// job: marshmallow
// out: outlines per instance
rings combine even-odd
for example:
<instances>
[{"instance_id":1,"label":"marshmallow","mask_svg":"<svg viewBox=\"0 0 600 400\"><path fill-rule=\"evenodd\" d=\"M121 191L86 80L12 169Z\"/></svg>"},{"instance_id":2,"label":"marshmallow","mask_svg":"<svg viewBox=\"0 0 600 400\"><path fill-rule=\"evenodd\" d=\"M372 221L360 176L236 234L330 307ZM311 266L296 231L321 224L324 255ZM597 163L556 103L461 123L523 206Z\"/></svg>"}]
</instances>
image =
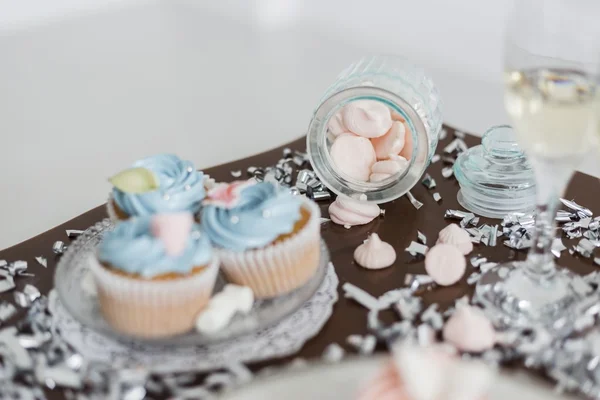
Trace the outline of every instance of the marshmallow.
<instances>
[{"instance_id":1,"label":"marshmallow","mask_svg":"<svg viewBox=\"0 0 600 400\"><path fill-rule=\"evenodd\" d=\"M372 166L376 161L375 151L370 141L363 137L356 136L349 134L342 134L337 137L330 149L330 154L334 164L340 172L354 179L361 181L368 181Z\"/></svg>"},{"instance_id":2,"label":"marshmallow","mask_svg":"<svg viewBox=\"0 0 600 400\"><path fill-rule=\"evenodd\" d=\"M231 284L227 284L222 291L213 296L205 310L198 315L196 322L196 330L204 334L213 334L221 330L228 325L230 321L237 312L244 314L249 313L253 307L254 299L254 294L250 288Z\"/></svg>"},{"instance_id":3,"label":"marshmallow","mask_svg":"<svg viewBox=\"0 0 600 400\"><path fill-rule=\"evenodd\" d=\"M346 226L363 225L368 223L380 215L381 211L377 204L357 201L343 196L338 196L334 202L329 205L329 216L332 221L337 224Z\"/></svg>"},{"instance_id":4,"label":"marshmallow","mask_svg":"<svg viewBox=\"0 0 600 400\"><path fill-rule=\"evenodd\" d=\"M366 138L374 138L384 135L390 128L392 124L391 114L389 108L380 102L372 100L358 100L345 105L342 110L343 122L346 128L351 132Z\"/></svg>"},{"instance_id":5,"label":"marshmallow","mask_svg":"<svg viewBox=\"0 0 600 400\"><path fill-rule=\"evenodd\" d=\"M151 224L151 229L152 235L162 241L167 254L171 256L178 256L182 254L185 249L194 220L192 214L184 212L179 213L157 214L152 217Z\"/></svg>"},{"instance_id":6,"label":"marshmallow","mask_svg":"<svg viewBox=\"0 0 600 400\"><path fill-rule=\"evenodd\" d=\"M462 254L466 255L470 253L473 249L473 244L471 241L469 233L456 224L451 224L446 227L440 231L438 237L437 244L447 244L452 245L459 249Z\"/></svg>"},{"instance_id":7,"label":"marshmallow","mask_svg":"<svg viewBox=\"0 0 600 400\"><path fill-rule=\"evenodd\" d=\"M371 139L376 155L379 160L390 158L390 155L397 155L403 150L405 141L405 133L406 129L403 123L395 121L389 131L384 135L377 138Z\"/></svg>"},{"instance_id":8,"label":"marshmallow","mask_svg":"<svg viewBox=\"0 0 600 400\"><path fill-rule=\"evenodd\" d=\"M469 305L458 307L443 328L443 336L445 341L453 345L460 351L473 352L481 352L490 349L494 346L496 337L495 331L490 321L486 317L480 309Z\"/></svg>"},{"instance_id":9,"label":"marshmallow","mask_svg":"<svg viewBox=\"0 0 600 400\"><path fill-rule=\"evenodd\" d=\"M382 241L376 233L373 233L360 245L355 249L354 256L355 261L361 266L367 269L380 269L389 267L396 261L396 253L393 247L389 244Z\"/></svg>"},{"instance_id":10,"label":"marshmallow","mask_svg":"<svg viewBox=\"0 0 600 400\"><path fill-rule=\"evenodd\" d=\"M454 246L446 244L437 244L428 251L425 258L425 269L432 279L438 284L442 286L449 286L454 284L460 280L464 274L466 269L466 260L463 254Z\"/></svg>"}]
</instances>

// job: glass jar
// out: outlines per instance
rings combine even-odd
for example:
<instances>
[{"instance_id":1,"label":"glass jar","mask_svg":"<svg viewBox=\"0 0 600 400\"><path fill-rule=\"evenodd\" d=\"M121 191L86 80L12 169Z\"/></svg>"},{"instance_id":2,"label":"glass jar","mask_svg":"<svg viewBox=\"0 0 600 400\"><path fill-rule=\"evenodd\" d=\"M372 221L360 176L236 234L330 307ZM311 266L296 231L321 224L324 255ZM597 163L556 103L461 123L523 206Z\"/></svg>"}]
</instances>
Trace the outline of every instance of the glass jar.
<instances>
[{"instance_id":1,"label":"glass jar","mask_svg":"<svg viewBox=\"0 0 600 400\"><path fill-rule=\"evenodd\" d=\"M307 149L314 170L324 185L338 195L343 195L360 200L381 203L393 200L405 194L421 179L436 149L442 124L441 100L438 91L431 80L422 69L414 65L404 58L395 56L375 56L364 58L345 69L328 89L314 112L307 134ZM407 163L403 161L401 170L382 180L368 181L349 176L337 167L331 155L331 149L334 143L342 135L334 136L329 126L329 120L344 114L347 105L362 100L375 101L383 104L389 109L394 121L400 122L404 125L405 143L412 142L412 151ZM375 161L385 161L379 158Z\"/></svg>"}]
</instances>

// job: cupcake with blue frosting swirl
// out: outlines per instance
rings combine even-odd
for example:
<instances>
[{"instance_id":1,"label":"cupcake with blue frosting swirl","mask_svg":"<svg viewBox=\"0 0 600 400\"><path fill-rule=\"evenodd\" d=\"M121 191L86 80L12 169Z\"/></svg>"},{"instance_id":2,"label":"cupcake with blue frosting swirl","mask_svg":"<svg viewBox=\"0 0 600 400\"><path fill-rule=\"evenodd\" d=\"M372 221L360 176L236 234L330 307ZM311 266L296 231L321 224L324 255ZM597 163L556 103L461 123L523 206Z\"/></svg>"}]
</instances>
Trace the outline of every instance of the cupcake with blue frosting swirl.
<instances>
[{"instance_id":1,"label":"cupcake with blue frosting swirl","mask_svg":"<svg viewBox=\"0 0 600 400\"><path fill-rule=\"evenodd\" d=\"M205 200L201 216L201 222L204 230L218 251L221 261L221 267L230 281L236 284L251 287L256 298L270 298L287 293L303 285L314 275L318 267L320 255L320 211L315 203L303 197L294 195L269 182L256 183L252 181L241 181L228 184L222 184L211 190Z\"/></svg>"},{"instance_id":2,"label":"cupcake with blue frosting swirl","mask_svg":"<svg viewBox=\"0 0 600 400\"><path fill-rule=\"evenodd\" d=\"M206 194L205 184L207 176L195 168L192 162L183 160L173 154L160 154L137 161L128 169L121 172L109 179L113 186L107 206L109 215L113 221L125 220L133 216L147 216L160 213L189 212L193 214L197 213Z\"/></svg>"},{"instance_id":3,"label":"cupcake with blue frosting swirl","mask_svg":"<svg viewBox=\"0 0 600 400\"><path fill-rule=\"evenodd\" d=\"M96 282L100 307L104 317L116 330L134 336L151 338L169 336L186 332L193 327L197 316L208 304L218 272L219 262L208 237L194 221L191 213L171 213L131 218L117 225L114 230L106 233L97 249L97 257L91 261L90 267Z\"/></svg>"}]
</instances>

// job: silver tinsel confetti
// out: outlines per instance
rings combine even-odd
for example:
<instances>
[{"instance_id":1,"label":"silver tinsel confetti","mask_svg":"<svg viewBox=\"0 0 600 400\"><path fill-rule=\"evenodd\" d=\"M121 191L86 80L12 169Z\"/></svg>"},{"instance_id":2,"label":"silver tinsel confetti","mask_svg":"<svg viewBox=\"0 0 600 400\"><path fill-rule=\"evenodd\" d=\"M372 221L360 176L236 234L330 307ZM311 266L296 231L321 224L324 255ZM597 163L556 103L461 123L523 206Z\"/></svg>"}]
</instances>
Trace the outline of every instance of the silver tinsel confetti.
<instances>
[{"instance_id":1,"label":"silver tinsel confetti","mask_svg":"<svg viewBox=\"0 0 600 400\"><path fill-rule=\"evenodd\" d=\"M417 210L421 208L423 205L423 203L419 201L414 197L410 191L409 190L406 194L407 197L411 203Z\"/></svg>"},{"instance_id":2,"label":"silver tinsel confetti","mask_svg":"<svg viewBox=\"0 0 600 400\"><path fill-rule=\"evenodd\" d=\"M343 348L336 343L331 343L333 344L328 345L322 354L322 358L327 362L331 363L335 363L339 362L344 358L345 352Z\"/></svg>"},{"instance_id":3,"label":"silver tinsel confetti","mask_svg":"<svg viewBox=\"0 0 600 400\"><path fill-rule=\"evenodd\" d=\"M436 202L442 201L441 200L442 198L440 194L436 192L434 194L433 192L433 197Z\"/></svg>"},{"instance_id":4,"label":"silver tinsel confetti","mask_svg":"<svg viewBox=\"0 0 600 400\"><path fill-rule=\"evenodd\" d=\"M75 238L81 235L84 231L82 230L81 230L70 229L66 230L66 235L70 238Z\"/></svg>"},{"instance_id":5,"label":"silver tinsel confetti","mask_svg":"<svg viewBox=\"0 0 600 400\"><path fill-rule=\"evenodd\" d=\"M428 244L427 243L427 239L425 235L422 232L418 231L417 230L417 235L418 241L424 245Z\"/></svg>"},{"instance_id":6,"label":"silver tinsel confetti","mask_svg":"<svg viewBox=\"0 0 600 400\"><path fill-rule=\"evenodd\" d=\"M427 172L422 179L421 181L424 186L429 189L432 189L436 187L436 184L435 179L433 179Z\"/></svg>"},{"instance_id":7,"label":"silver tinsel confetti","mask_svg":"<svg viewBox=\"0 0 600 400\"><path fill-rule=\"evenodd\" d=\"M242 173L241 170L237 170L229 172L231 173L232 177L237 178L241 177Z\"/></svg>"},{"instance_id":8,"label":"silver tinsel confetti","mask_svg":"<svg viewBox=\"0 0 600 400\"><path fill-rule=\"evenodd\" d=\"M432 157L431 161L432 165L433 163L437 163L440 159L441 158L440 155L436 154Z\"/></svg>"},{"instance_id":9,"label":"silver tinsel confetti","mask_svg":"<svg viewBox=\"0 0 600 400\"><path fill-rule=\"evenodd\" d=\"M454 172L453 171L453 167L449 167L444 167L442 170L442 176L447 179L453 176Z\"/></svg>"},{"instance_id":10,"label":"silver tinsel confetti","mask_svg":"<svg viewBox=\"0 0 600 400\"><path fill-rule=\"evenodd\" d=\"M428 249L428 247L420 243L419 243L412 241L409 246L404 250L409 253L413 256L413 257L419 255L425 255Z\"/></svg>"},{"instance_id":11,"label":"silver tinsel confetti","mask_svg":"<svg viewBox=\"0 0 600 400\"><path fill-rule=\"evenodd\" d=\"M46 258L42 256L37 256L39 257L35 257L36 261L42 266L45 268L47 267L47 262Z\"/></svg>"},{"instance_id":12,"label":"silver tinsel confetti","mask_svg":"<svg viewBox=\"0 0 600 400\"><path fill-rule=\"evenodd\" d=\"M377 309L379 308L379 304L376 298L371 295L363 290L354 285L350 283L346 282L342 287L345 293L345 297L353 299L364 307L370 310Z\"/></svg>"},{"instance_id":13,"label":"silver tinsel confetti","mask_svg":"<svg viewBox=\"0 0 600 400\"><path fill-rule=\"evenodd\" d=\"M52 251L56 254L59 255L63 254L66 250L67 247L64 242L60 241L56 241L53 245L52 247Z\"/></svg>"}]
</instances>

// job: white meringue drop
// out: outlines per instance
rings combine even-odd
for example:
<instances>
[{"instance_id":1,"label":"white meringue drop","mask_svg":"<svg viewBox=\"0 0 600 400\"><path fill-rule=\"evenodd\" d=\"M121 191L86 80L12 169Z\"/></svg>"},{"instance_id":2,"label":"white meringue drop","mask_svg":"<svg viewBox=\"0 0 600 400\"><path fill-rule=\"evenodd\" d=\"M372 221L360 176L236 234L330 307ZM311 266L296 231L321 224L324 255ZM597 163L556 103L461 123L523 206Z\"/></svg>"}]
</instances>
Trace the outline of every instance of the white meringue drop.
<instances>
[{"instance_id":1,"label":"white meringue drop","mask_svg":"<svg viewBox=\"0 0 600 400\"><path fill-rule=\"evenodd\" d=\"M380 137L371 139L373 145L378 159L381 160L390 158L390 155L397 155L402 151L405 141L405 126L402 122L394 121L389 131L384 135Z\"/></svg>"},{"instance_id":2,"label":"white meringue drop","mask_svg":"<svg viewBox=\"0 0 600 400\"><path fill-rule=\"evenodd\" d=\"M329 209L328 209L330 218L335 224L346 226L363 225L370 222L381 214L381 210L377 204L368 202L355 200L342 196L338 196L334 202L330 204Z\"/></svg>"},{"instance_id":3,"label":"white meringue drop","mask_svg":"<svg viewBox=\"0 0 600 400\"><path fill-rule=\"evenodd\" d=\"M390 159L376 162L371 168L371 173L369 177L369 181L374 182L380 181L398 173L403 173L408 167L409 162L404 158L400 156L396 155L390 155Z\"/></svg>"},{"instance_id":4,"label":"white meringue drop","mask_svg":"<svg viewBox=\"0 0 600 400\"><path fill-rule=\"evenodd\" d=\"M342 112L343 111L339 110L329 119L328 124L328 130L332 135L337 136L343 133L348 132L348 130L344 124L343 119Z\"/></svg>"},{"instance_id":5,"label":"white meringue drop","mask_svg":"<svg viewBox=\"0 0 600 400\"><path fill-rule=\"evenodd\" d=\"M408 160L412 159L414 145L413 143L413 139L412 134L410 129L406 123L404 123L405 129L404 147L403 148L399 154L401 156Z\"/></svg>"},{"instance_id":6,"label":"white meringue drop","mask_svg":"<svg viewBox=\"0 0 600 400\"><path fill-rule=\"evenodd\" d=\"M481 352L490 349L494 346L496 338L495 331L492 324L479 308L468 305L457 308L445 325L443 329L443 336L445 341L453 345L460 351L475 352Z\"/></svg>"},{"instance_id":7,"label":"white meringue drop","mask_svg":"<svg viewBox=\"0 0 600 400\"><path fill-rule=\"evenodd\" d=\"M383 135L389 130L392 125L392 120L389 108L379 101L371 100L359 100L350 103L344 106L342 112L343 118L343 122L350 132L357 134L366 138L375 138Z\"/></svg>"},{"instance_id":8,"label":"white meringue drop","mask_svg":"<svg viewBox=\"0 0 600 400\"><path fill-rule=\"evenodd\" d=\"M366 138L349 134L341 134L335 140L330 149L330 154L334 164L340 172L352 178L362 181L368 181L372 166L376 161L376 157L374 149L370 141Z\"/></svg>"},{"instance_id":9,"label":"white meringue drop","mask_svg":"<svg viewBox=\"0 0 600 400\"><path fill-rule=\"evenodd\" d=\"M452 224L447 226L439 232L438 239L436 243L448 244L453 246L459 249L463 255L469 254L473 249L473 244L470 237L469 233L456 224Z\"/></svg>"},{"instance_id":10,"label":"white meringue drop","mask_svg":"<svg viewBox=\"0 0 600 400\"><path fill-rule=\"evenodd\" d=\"M355 249L354 256L355 261L361 266L367 269L380 269L389 267L396 261L396 253L393 247L388 243L382 241L376 233L373 233L360 245Z\"/></svg>"}]
</instances>

